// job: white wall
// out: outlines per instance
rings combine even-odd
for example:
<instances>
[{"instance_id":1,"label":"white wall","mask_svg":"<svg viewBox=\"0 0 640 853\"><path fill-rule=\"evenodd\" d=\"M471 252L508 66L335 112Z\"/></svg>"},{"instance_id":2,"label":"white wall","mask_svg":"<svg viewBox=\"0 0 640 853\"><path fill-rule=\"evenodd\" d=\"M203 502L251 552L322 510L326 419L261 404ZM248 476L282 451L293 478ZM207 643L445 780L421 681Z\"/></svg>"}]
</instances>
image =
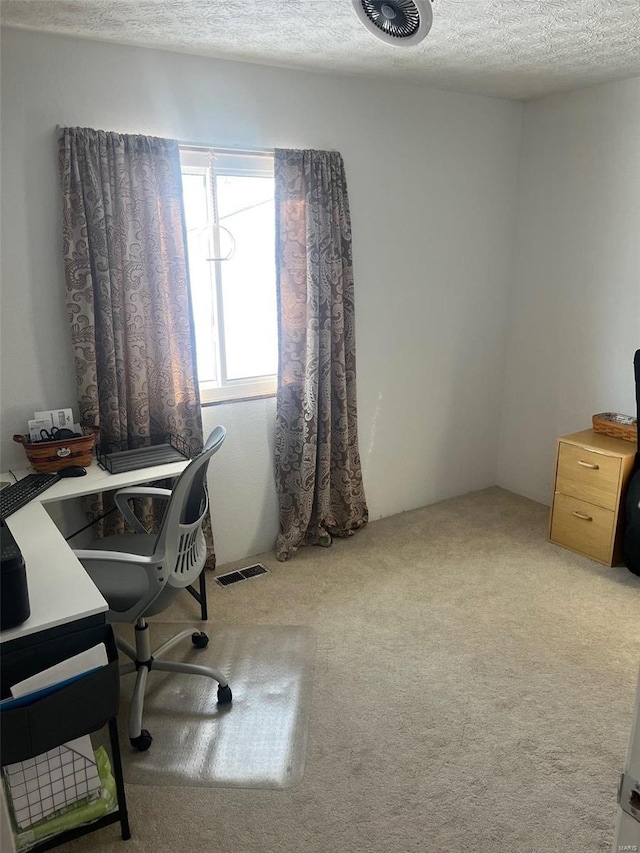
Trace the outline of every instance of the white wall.
<instances>
[{"instance_id":1,"label":"white wall","mask_svg":"<svg viewBox=\"0 0 640 853\"><path fill-rule=\"evenodd\" d=\"M138 132L220 145L334 148L342 152L347 170L353 223L356 294L360 442L366 491L373 519L495 483L505 336L505 304L509 284L522 109L521 104L374 81L275 69L9 29L2 39L2 444L2 469L23 462L22 450L9 439L34 409L74 404L74 380L64 305L55 132L55 124L88 126L124 132ZM273 399L205 409L205 427L221 421L230 429L226 444L214 463L211 487L218 552L221 562L270 548L278 526L272 469Z\"/></svg>"},{"instance_id":2,"label":"white wall","mask_svg":"<svg viewBox=\"0 0 640 853\"><path fill-rule=\"evenodd\" d=\"M551 502L556 436L590 427L592 414L608 410L635 415L633 356L640 343L640 77L526 103L521 161L515 270L508 324L509 331L498 476L499 485L545 503Z\"/></svg>"}]
</instances>

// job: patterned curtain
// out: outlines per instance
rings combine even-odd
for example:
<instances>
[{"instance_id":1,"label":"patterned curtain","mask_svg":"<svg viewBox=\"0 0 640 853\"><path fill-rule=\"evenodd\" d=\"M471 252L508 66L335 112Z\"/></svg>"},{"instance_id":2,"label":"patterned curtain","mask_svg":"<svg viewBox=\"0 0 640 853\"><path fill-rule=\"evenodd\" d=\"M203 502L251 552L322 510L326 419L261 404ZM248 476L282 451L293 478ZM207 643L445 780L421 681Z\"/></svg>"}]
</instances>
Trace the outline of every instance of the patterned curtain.
<instances>
[{"instance_id":1,"label":"patterned curtain","mask_svg":"<svg viewBox=\"0 0 640 853\"><path fill-rule=\"evenodd\" d=\"M276 481L280 510L280 529L275 548L278 560L288 560L303 543L330 545L332 536L348 537L369 520L363 485L357 433L356 376L351 225L343 161L339 152L275 150L276 252L279 317L279 367L276 424Z\"/></svg>"},{"instance_id":2,"label":"patterned curtain","mask_svg":"<svg viewBox=\"0 0 640 853\"><path fill-rule=\"evenodd\" d=\"M83 128L62 128L59 137L59 166L62 186L64 258L68 314L70 319L81 421L100 426L100 441L121 449L135 446L135 441L153 434L174 433L187 440L194 454L202 449L202 426L186 253L179 149L176 141L144 136L125 135ZM154 523L149 513L143 521Z\"/></svg>"}]
</instances>

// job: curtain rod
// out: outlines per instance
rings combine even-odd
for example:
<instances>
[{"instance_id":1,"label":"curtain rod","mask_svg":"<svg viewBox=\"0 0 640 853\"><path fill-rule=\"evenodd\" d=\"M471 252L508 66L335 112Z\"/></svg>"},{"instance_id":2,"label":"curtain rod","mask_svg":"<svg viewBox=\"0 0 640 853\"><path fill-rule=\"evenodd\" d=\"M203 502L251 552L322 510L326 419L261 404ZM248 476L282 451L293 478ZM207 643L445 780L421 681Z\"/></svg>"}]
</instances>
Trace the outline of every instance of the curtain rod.
<instances>
[{"instance_id":1,"label":"curtain rod","mask_svg":"<svg viewBox=\"0 0 640 853\"><path fill-rule=\"evenodd\" d=\"M190 141L178 139L177 142L179 146L193 148L206 149L210 149L227 154L239 153L262 154L273 155L275 148L258 148L250 146L237 145L233 146L221 146L199 141ZM56 130L58 133L66 128L64 125L56 124Z\"/></svg>"},{"instance_id":2,"label":"curtain rod","mask_svg":"<svg viewBox=\"0 0 640 853\"><path fill-rule=\"evenodd\" d=\"M220 146L202 142L181 140L177 140L179 146L190 148L208 149L227 154L240 154L244 153L255 154L264 154L273 155L275 148L257 148L249 146Z\"/></svg>"}]
</instances>

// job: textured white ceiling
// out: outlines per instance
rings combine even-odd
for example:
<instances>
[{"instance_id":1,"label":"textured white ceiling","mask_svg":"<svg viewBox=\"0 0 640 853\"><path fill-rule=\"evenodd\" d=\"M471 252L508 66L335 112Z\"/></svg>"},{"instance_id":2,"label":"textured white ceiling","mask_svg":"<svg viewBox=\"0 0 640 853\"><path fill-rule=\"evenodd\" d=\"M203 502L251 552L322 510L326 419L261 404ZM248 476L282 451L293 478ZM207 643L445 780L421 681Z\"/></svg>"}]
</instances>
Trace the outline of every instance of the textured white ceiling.
<instances>
[{"instance_id":1,"label":"textured white ceiling","mask_svg":"<svg viewBox=\"0 0 640 853\"><path fill-rule=\"evenodd\" d=\"M434 27L425 41L415 47L399 48L385 44L368 33L356 19L350 0L1 0L2 23L11 26L281 66L405 79L437 87L514 98L527 98L609 80L640 75L640 0L434 0Z\"/></svg>"}]
</instances>

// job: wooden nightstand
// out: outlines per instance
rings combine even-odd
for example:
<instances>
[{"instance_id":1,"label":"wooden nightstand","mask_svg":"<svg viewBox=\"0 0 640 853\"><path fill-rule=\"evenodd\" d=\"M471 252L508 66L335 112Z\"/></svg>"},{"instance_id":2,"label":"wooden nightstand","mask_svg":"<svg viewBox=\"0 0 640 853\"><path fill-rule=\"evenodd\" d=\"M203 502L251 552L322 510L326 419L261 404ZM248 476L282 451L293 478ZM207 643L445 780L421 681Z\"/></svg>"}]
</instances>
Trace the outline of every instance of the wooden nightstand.
<instances>
[{"instance_id":1,"label":"wooden nightstand","mask_svg":"<svg viewBox=\"0 0 640 853\"><path fill-rule=\"evenodd\" d=\"M613 438L590 430L559 437L553 503L551 512L549 541L610 566L620 564L623 529L623 498L631 473L636 450L635 443Z\"/></svg>"}]
</instances>

